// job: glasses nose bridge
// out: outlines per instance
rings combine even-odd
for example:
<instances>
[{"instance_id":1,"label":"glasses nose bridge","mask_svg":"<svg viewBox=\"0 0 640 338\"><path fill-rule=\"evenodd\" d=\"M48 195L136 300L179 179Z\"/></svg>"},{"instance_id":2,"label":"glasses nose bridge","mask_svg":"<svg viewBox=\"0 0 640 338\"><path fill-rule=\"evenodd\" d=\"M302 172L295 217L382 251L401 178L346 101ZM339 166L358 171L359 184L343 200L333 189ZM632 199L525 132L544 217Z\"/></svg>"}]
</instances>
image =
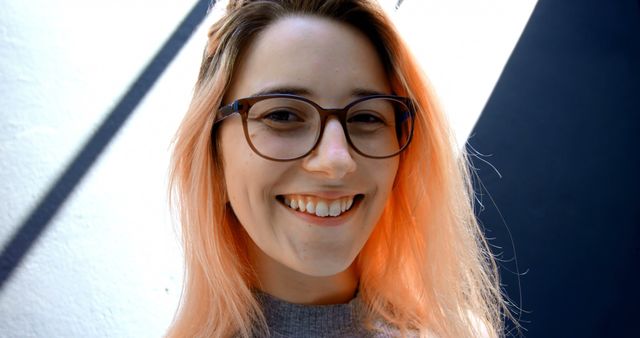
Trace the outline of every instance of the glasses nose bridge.
<instances>
[{"instance_id":1,"label":"glasses nose bridge","mask_svg":"<svg viewBox=\"0 0 640 338\"><path fill-rule=\"evenodd\" d=\"M320 128L317 139L311 151L316 150L324 136L325 128L327 123L330 116L336 116L338 121L342 128L346 142L351 146L350 137L349 139L348 130L345 121L348 108L324 108L316 104L315 107L317 111L320 116Z\"/></svg>"},{"instance_id":2,"label":"glasses nose bridge","mask_svg":"<svg viewBox=\"0 0 640 338\"><path fill-rule=\"evenodd\" d=\"M327 121L330 116L336 116L339 122L343 128L346 136L347 130L344 122L347 110L347 108L324 108L316 105L316 110L320 116L320 120L321 128L320 127L321 136L324 131Z\"/></svg>"},{"instance_id":3,"label":"glasses nose bridge","mask_svg":"<svg viewBox=\"0 0 640 338\"><path fill-rule=\"evenodd\" d=\"M345 122L345 118L348 108L324 108L318 105L314 106L320 116L320 128L318 136L314 149L317 147L323 137L326 125L330 116L336 116L343 130L344 136L349 144L349 139L347 127Z\"/></svg>"}]
</instances>

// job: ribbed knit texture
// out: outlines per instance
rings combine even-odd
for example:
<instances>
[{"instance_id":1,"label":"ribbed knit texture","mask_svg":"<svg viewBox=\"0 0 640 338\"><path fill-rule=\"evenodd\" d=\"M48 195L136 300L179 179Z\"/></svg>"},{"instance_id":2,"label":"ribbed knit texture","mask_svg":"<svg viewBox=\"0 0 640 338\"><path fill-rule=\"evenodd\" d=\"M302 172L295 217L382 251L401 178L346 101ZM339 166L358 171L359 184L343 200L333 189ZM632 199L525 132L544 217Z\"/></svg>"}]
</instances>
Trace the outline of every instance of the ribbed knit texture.
<instances>
[{"instance_id":1,"label":"ribbed knit texture","mask_svg":"<svg viewBox=\"0 0 640 338\"><path fill-rule=\"evenodd\" d=\"M381 331L368 332L363 323L363 303L361 299L356 297L346 304L324 305L304 305L291 303L257 291L256 296L261 304L272 338L309 338L332 337L358 337L377 338L396 337L398 334L393 334L394 330L386 326L376 325Z\"/></svg>"}]
</instances>

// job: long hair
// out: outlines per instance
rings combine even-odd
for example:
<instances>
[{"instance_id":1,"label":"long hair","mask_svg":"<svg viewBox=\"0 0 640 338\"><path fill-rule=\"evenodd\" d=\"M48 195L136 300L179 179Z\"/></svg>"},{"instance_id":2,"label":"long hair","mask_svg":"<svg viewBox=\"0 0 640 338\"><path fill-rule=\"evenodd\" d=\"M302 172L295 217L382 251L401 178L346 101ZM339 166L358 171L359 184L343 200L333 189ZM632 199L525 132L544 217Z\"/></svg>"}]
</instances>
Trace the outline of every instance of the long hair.
<instances>
[{"instance_id":1,"label":"long hair","mask_svg":"<svg viewBox=\"0 0 640 338\"><path fill-rule=\"evenodd\" d=\"M437 106L433 92L416 62L390 21L376 4L366 0L261 0L257 1L231 1L222 17L211 27L192 101L176 134L170 174L170 192L172 203L180 218L185 259L185 281L180 305L167 337L192 337L267 336L268 332L262 311L252 292L255 281L247 254L246 237L228 204L217 140L212 128L214 116L230 84L239 55L264 28L283 17L313 15L348 24L365 34L375 47L387 73L394 94L411 97L417 108L414 137L408 149L402 153L395 183L380 220L356 260L356 267L359 274L359 292L365 306L366 321L372 328L376 320L395 327L401 334L416 333L420 336L457 337L500 336L503 329L503 316L509 312L501 295L496 264L473 214L472 195L467 160L457 155L454 139L444 116Z\"/></svg>"}]
</instances>

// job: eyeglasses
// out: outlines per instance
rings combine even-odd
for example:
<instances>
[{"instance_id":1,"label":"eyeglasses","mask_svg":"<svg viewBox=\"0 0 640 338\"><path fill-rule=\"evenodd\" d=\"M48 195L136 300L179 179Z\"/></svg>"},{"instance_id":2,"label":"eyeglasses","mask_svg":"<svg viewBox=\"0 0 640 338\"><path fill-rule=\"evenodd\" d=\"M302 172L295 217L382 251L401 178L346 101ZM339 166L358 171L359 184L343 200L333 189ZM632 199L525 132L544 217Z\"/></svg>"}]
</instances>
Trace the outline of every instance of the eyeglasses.
<instances>
[{"instance_id":1,"label":"eyeglasses","mask_svg":"<svg viewBox=\"0 0 640 338\"><path fill-rule=\"evenodd\" d=\"M326 109L304 97L287 94L270 94L239 99L219 109L213 127L235 113L241 114L244 133L249 145L254 152L264 158L275 161L290 161L305 157L316 148L323 133L328 116L336 115L345 132L347 143L359 154L368 158L381 159L396 156L406 148L410 142L413 134L415 113L413 104L409 98L391 95L373 95L360 98L339 109Z\"/></svg>"}]
</instances>

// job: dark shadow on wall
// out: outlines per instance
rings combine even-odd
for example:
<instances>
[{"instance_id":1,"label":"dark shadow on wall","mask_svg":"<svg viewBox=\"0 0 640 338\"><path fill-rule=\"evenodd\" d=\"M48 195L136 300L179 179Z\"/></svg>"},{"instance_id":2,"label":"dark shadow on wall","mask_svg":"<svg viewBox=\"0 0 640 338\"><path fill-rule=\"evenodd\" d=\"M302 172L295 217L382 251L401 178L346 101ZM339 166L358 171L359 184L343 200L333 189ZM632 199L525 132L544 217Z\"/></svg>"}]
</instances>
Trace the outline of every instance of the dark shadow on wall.
<instances>
[{"instance_id":1,"label":"dark shadow on wall","mask_svg":"<svg viewBox=\"0 0 640 338\"><path fill-rule=\"evenodd\" d=\"M478 197L484 203L484 210L477 210L480 220L504 262L500 263L501 275L509 295L516 304L520 298L510 237L506 225L511 230L519 264L522 297L524 337L637 337L637 320L640 316L640 293L638 285L640 257L640 162L637 150L640 143L640 8L637 0L579 0L572 1L540 0L469 140L471 147L490 157L477 156L493 164L500 172L502 178L487 164L475 157L474 161L479 179L474 182L476 187L483 183L485 188Z\"/></svg>"},{"instance_id":2,"label":"dark shadow on wall","mask_svg":"<svg viewBox=\"0 0 640 338\"><path fill-rule=\"evenodd\" d=\"M104 150L171 62L175 57L205 17L210 0L199 0L183 20L120 100L77 155L73 159L62 174L46 193L26 219L17 229L16 233L7 243L0 256L0 291L16 269L70 195Z\"/></svg>"}]
</instances>

